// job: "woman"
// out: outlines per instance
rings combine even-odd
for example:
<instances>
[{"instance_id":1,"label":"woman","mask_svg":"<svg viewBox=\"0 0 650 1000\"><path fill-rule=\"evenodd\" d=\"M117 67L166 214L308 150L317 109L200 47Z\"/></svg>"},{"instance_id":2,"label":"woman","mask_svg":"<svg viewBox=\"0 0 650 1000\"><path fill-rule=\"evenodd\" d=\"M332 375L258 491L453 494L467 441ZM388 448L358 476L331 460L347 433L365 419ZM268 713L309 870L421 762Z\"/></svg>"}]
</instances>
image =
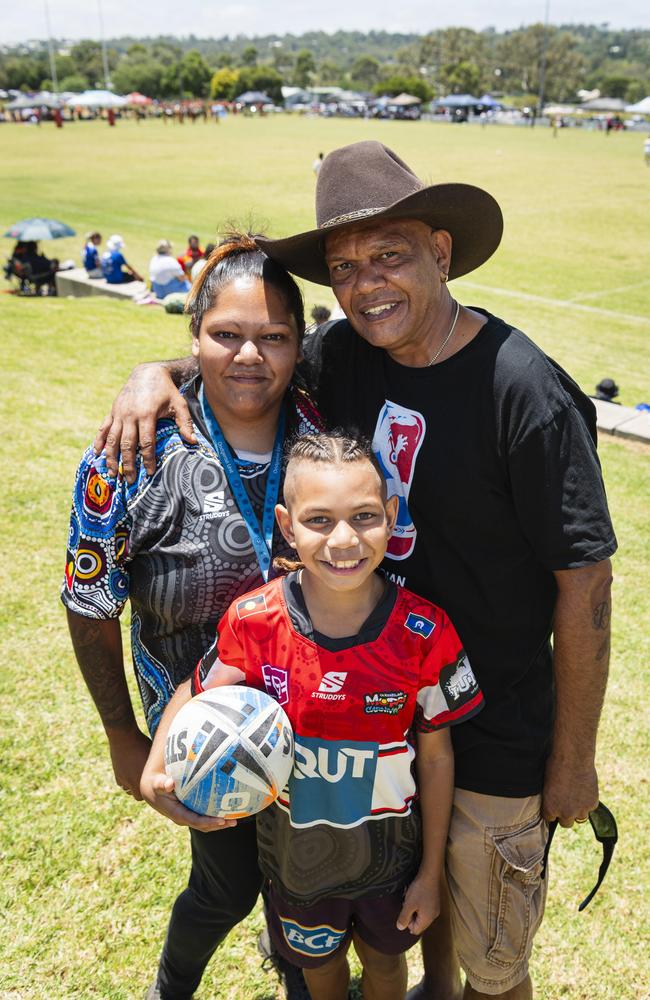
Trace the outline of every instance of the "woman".
<instances>
[{"instance_id":1,"label":"woman","mask_svg":"<svg viewBox=\"0 0 650 1000\"><path fill-rule=\"evenodd\" d=\"M125 681L118 618L128 598L131 603L131 639L133 659L149 731L153 735L168 699L213 640L216 623L233 599L267 580L273 555L284 550L280 535L273 532L273 513L279 490L281 449L285 435L318 426L318 416L303 393L291 384L304 330L302 295L292 278L263 254L248 237L234 235L215 250L195 284L186 308L191 317L192 351L201 371L184 389L192 416L196 443L185 443L171 420L159 420L156 435L157 469L150 477L139 460L134 483L109 473L105 458L88 449L80 465L75 486L63 598L77 660L105 726L117 783L138 799L140 777L151 743L138 729ZM214 950L230 930L254 905L261 883L257 862L254 822L219 831L214 820L191 813L171 796L166 814L178 824L190 826L192 863L189 885L174 905L156 982L149 995L174 1000L191 997Z\"/></svg>"},{"instance_id":2,"label":"woman","mask_svg":"<svg viewBox=\"0 0 650 1000\"><path fill-rule=\"evenodd\" d=\"M95 231L88 234L82 252L82 262L87 274L88 278L102 278L103 274L100 261L99 247L102 239L100 232Z\"/></svg>"},{"instance_id":3,"label":"woman","mask_svg":"<svg viewBox=\"0 0 650 1000\"><path fill-rule=\"evenodd\" d=\"M153 292L158 299L164 299L166 295L174 293L187 293L190 289L190 282L186 277L185 273L178 261L171 255L172 245L167 239L161 239L156 248L156 252L149 263L149 275Z\"/></svg>"}]
</instances>

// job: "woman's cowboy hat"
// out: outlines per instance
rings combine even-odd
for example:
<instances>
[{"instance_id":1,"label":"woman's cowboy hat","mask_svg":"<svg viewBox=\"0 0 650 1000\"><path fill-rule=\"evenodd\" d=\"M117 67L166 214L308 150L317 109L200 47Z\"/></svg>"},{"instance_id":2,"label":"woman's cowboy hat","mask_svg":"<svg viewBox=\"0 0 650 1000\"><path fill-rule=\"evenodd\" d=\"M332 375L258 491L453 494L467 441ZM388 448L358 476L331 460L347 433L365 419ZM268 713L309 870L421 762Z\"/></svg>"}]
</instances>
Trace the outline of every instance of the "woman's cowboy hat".
<instances>
[{"instance_id":1,"label":"woman's cowboy hat","mask_svg":"<svg viewBox=\"0 0 650 1000\"><path fill-rule=\"evenodd\" d=\"M290 271L317 284L330 285L330 278L324 255L325 235L368 219L416 218L435 229L448 230L453 240L450 279L466 274L483 264L498 247L503 229L502 213L495 199L484 190L468 184L438 184L426 187L394 152L377 141L362 141L335 150L324 159L316 186L316 212L318 228L290 237L274 240L259 237L255 240L268 256L285 266Z\"/></svg>"}]
</instances>

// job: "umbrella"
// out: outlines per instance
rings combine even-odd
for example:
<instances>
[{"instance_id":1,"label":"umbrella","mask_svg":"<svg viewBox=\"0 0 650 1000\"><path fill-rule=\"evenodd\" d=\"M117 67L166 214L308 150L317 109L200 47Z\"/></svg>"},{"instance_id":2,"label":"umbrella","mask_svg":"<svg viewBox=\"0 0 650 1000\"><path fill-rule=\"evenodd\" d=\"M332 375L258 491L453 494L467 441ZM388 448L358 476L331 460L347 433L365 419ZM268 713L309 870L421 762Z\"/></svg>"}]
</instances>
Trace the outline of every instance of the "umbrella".
<instances>
[{"instance_id":1,"label":"umbrella","mask_svg":"<svg viewBox=\"0 0 650 1000\"><path fill-rule=\"evenodd\" d=\"M102 108L114 108L126 106L127 102L125 98L106 90L89 90L79 95L71 98L66 102L68 106L77 107Z\"/></svg>"},{"instance_id":2,"label":"umbrella","mask_svg":"<svg viewBox=\"0 0 650 1000\"><path fill-rule=\"evenodd\" d=\"M153 104L152 99L138 92L133 92L125 96L127 103L132 106L143 106Z\"/></svg>"},{"instance_id":3,"label":"umbrella","mask_svg":"<svg viewBox=\"0 0 650 1000\"><path fill-rule=\"evenodd\" d=\"M26 220L22 220L12 225L8 231L4 233L4 238L12 238L23 242L62 238L76 235L75 230L58 220L42 218L32 218Z\"/></svg>"}]
</instances>

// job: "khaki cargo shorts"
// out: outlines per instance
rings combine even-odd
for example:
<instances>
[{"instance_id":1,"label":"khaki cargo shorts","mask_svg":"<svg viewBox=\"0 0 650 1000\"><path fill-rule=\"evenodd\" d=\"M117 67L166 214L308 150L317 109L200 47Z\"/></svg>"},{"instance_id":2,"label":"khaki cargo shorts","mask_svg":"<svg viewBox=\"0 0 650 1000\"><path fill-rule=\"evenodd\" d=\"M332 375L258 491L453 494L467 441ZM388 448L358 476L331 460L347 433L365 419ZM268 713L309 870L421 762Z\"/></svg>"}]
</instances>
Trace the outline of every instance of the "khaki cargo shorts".
<instances>
[{"instance_id":1,"label":"khaki cargo shorts","mask_svg":"<svg viewBox=\"0 0 650 1000\"><path fill-rule=\"evenodd\" d=\"M447 870L454 940L460 963L471 985L476 991L490 995L498 995L514 987L526 977L534 936L542 920L546 897L547 879L542 879L543 862L549 826L540 816L541 795L524 798L503 798L456 789L447 852Z\"/></svg>"}]
</instances>

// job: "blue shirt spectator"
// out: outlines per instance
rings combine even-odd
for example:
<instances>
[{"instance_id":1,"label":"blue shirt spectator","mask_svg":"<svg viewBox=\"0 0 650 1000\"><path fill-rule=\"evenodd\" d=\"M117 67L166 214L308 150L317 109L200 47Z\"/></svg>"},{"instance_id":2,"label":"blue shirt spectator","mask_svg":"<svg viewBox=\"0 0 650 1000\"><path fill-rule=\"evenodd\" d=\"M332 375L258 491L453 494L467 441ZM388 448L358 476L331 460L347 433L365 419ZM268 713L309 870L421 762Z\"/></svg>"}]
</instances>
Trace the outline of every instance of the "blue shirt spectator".
<instances>
[{"instance_id":1,"label":"blue shirt spectator","mask_svg":"<svg viewBox=\"0 0 650 1000\"><path fill-rule=\"evenodd\" d=\"M121 252L125 245L120 235L112 235L106 243L107 248L101 259L101 268L107 283L116 284L130 282L134 280L142 280L141 276L129 265Z\"/></svg>"},{"instance_id":2,"label":"blue shirt spectator","mask_svg":"<svg viewBox=\"0 0 650 1000\"><path fill-rule=\"evenodd\" d=\"M101 234L97 232L91 232L86 238L86 242L82 251L82 263L89 277L95 278L99 278L103 276L100 260L99 249L101 242Z\"/></svg>"}]
</instances>

